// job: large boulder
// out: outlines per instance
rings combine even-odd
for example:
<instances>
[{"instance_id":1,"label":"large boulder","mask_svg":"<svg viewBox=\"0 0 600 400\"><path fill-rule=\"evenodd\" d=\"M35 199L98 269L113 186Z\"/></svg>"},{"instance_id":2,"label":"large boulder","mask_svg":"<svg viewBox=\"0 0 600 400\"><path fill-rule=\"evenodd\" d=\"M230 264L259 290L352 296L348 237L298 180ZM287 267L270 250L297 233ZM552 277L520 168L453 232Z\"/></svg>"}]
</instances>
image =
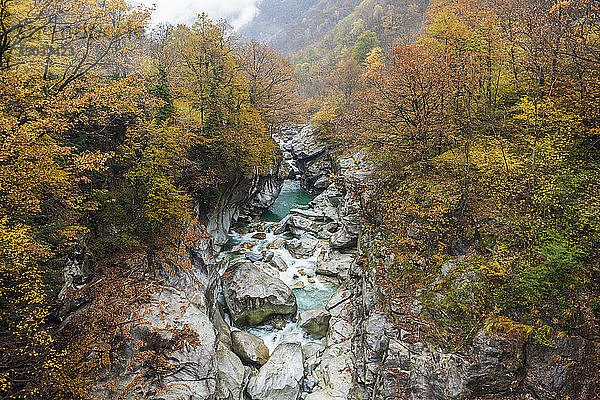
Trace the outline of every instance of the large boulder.
<instances>
[{"instance_id":1,"label":"large boulder","mask_svg":"<svg viewBox=\"0 0 600 400\"><path fill-rule=\"evenodd\" d=\"M229 267L223 275L223 291L225 300L235 324L239 326L257 325L274 315L284 315L295 314L297 310L296 298L291 290L284 282L261 271L250 262L240 262Z\"/></svg>"},{"instance_id":2,"label":"large boulder","mask_svg":"<svg viewBox=\"0 0 600 400\"><path fill-rule=\"evenodd\" d=\"M244 366L239 358L232 352L229 349L223 348L217 351L218 383L218 391L217 393L219 398L230 400L244 400L244 390L248 375Z\"/></svg>"},{"instance_id":3,"label":"large boulder","mask_svg":"<svg viewBox=\"0 0 600 400\"><path fill-rule=\"evenodd\" d=\"M316 249L319 244L319 240L313 236L309 234L304 234L299 238L286 241L285 246L288 251L296 258L307 258L313 255Z\"/></svg>"},{"instance_id":4,"label":"large boulder","mask_svg":"<svg viewBox=\"0 0 600 400\"><path fill-rule=\"evenodd\" d=\"M269 357L269 351L262 339L250 333L240 330L236 330L231 333L232 350L245 362L261 365L264 365L267 361Z\"/></svg>"},{"instance_id":5,"label":"large boulder","mask_svg":"<svg viewBox=\"0 0 600 400\"><path fill-rule=\"evenodd\" d=\"M254 377L250 378L247 389L248 394L252 400L298 400L301 391L304 374L304 358L301 345L298 343L282 343L277 346L267 363L261 367L258 374Z\"/></svg>"},{"instance_id":6,"label":"large boulder","mask_svg":"<svg viewBox=\"0 0 600 400\"><path fill-rule=\"evenodd\" d=\"M280 271L286 271L288 268L287 262L284 259L279 253L274 253L272 257L269 262L269 264L276 268Z\"/></svg>"},{"instance_id":7,"label":"large boulder","mask_svg":"<svg viewBox=\"0 0 600 400\"><path fill-rule=\"evenodd\" d=\"M316 272L318 274L329 276L344 278L347 277L349 271L352 263L354 261L355 255L351 254L345 254L335 251L330 251L328 252L322 252L317 259Z\"/></svg>"},{"instance_id":8,"label":"large boulder","mask_svg":"<svg viewBox=\"0 0 600 400\"><path fill-rule=\"evenodd\" d=\"M315 309L307 310L300 314L300 326L314 338L316 339L320 339L326 336L330 321L331 315L326 309L322 308Z\"/></svg>"},{"instance_id":9,"label":"large boulder","mask_svg":"<svg viewBox=\"0 0 600 400\"><path fill-rule=\"evenodd\" d=\"M315 130L311 125L307 125L294 137L290 144L290 150L295 159L300 160L314 158L326 152L326 147L318 142L315 137Z\"/></svg>"}]
</instances>

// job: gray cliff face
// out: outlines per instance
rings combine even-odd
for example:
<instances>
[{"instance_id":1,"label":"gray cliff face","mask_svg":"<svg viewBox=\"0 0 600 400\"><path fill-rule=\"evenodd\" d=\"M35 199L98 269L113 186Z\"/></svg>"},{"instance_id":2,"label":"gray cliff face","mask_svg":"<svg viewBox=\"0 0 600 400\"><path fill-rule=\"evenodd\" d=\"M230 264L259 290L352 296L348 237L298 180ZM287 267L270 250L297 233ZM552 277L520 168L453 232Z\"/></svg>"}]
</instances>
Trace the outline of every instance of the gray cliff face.
<instances>
[{"instance_id":1,"label":"gray cliff face","mask_svg":"<svg viewBox=\"0 0 600 400\"><path fill-rule=\"evenodd\" d=\"M379 309L373 264L390 262L376 258L375 238L362 234L359 193L367 191L372 167L365 154L359 153L343 158L331 156L325 147L317 143L314 129L306 128L284 131L278 139L288 160L302 175L303 187L311 193L321 193L311 202L309 210L292 210L290 217L280 223L280 229L288 229L296 238L307 233L329 240L329 248L324 250L317 261L318 273L337 277L343 283L326 307L331 316L326 338L327 347L314 373L322 385L306 399L326 398L439 400L462 399L596 399L600 394L600 331L597 326L586 326L581 335L556 337L550 346L537 344L532 340L509 335L500 335L481 330L473 333L471 342L453 353L418 339L418 323L404 329L397 328ZM412 304L397 311L409 319L427 311L420 304ZM321 188L314 183L329 175L334 170L342 179ZM457 276L455 285L459 285L474 276ZM451 260L446 269L452 268Z\"/></svg>"},{"instance_id":2,"label":"gray cliff face","mask_svg":"<svg viewBox=\"0 0 600 400\"><path fill-rule=\"evenodd\" d=\"M351 270L348 287L355 288L350 296L355 312L352 320L356 330L352 340L353 353L356 357L356 368L354 377L353 398L366 399L391 399L400 394L405 398L415 400L486 399L597 399L600 376L600 341L578 336L555 337L551 346L536 344L534 340L514 335L500 335L481 330L474 333L471 342L458 350L451 352L418 339L415 334L419 328L418 324L400 329L390 322L387 316L378 312L375 285L375 272L368 266L375 262L371 236L362 236L359 241L359 248L365 259L360 270ZM429 312L418 305L414 304L394 310L408 320L424 312Z\"/></svg>"},{"instance_id":3,"label":"gray cliff face","mask_svg":"<svg viewBox=\"0 0 600 400\"><path fill-rule=\"evenodd\" d=\"M212 242L208 239L201 239L190 242L183 238L165 257L157 257L156 264L166 284L154 293L149 301L143 305L137 314L136 322L129 325L131 338L114 351L113 358L120 363L113 365L106 378L115 385L102 387L101 383L95 393L97 398L112 399L127 399L142 398L171 399L187 398L195 400L224 399L220 394L226 392L229 381L225 381L218 375L219 350L228 333L224 330L217 302L220 285L218 267L212 255ZM167 361L165 368L157 369L143 359L147 351L164 354ZM191 225L188 234L201 232L200 225Z\"/></svg>"},{"instance_id":4,"label":"gray cliff face","mask_svg":"<svg viewBox=\"0 0 600 400\"><path fill-rule=\"evenodd\" d=\"M260 214L269 207L279 195L284 180L288 173L285 165L279 157L268 172L261 174L256 171L246 176L238 176L234 181L224 185L213 209L208 215L207 232L213 236L214 244L218 247L226 243L228 239L228 233L233 222L250 219Z\"/></svg>"},{"instance_id":5,"label":"gray cliff face","mask_svg":"<svg viewBox=\"0 0 600 400\"><path fill-rule=\"evenodd\" d=\"M284 158L290 163L290 168L300 179L302 188L310 194L319 194L328 187L331 182L331 175L336 171L336 164L334 158L328 151L326 146L318 142L318 129L310 125L288 128L282 130L275 136L275 140L278 142L284 153Z\"/></svg>"}]
</instances>

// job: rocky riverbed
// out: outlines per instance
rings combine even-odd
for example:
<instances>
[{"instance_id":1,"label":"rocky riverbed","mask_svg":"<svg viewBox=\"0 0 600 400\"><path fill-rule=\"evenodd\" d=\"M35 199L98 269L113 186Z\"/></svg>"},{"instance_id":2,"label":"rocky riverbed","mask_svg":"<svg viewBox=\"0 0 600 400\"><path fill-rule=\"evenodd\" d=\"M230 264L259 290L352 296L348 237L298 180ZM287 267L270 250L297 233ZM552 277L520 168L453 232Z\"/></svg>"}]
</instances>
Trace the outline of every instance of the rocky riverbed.
<instances>
[{"instance_id":1,"label":"rocky riverbed","mask_svg":"<svg viewBox=\"0 0 600 400\"><path fill-rule=\"evenodd\" d=\"M234 352L242 359L248 360L247 352L256 347L268 349L269 361L260 365L255 362L250 366L250 378L246 391L252 399L296 399L310 394L313 398L346 398L351 382L352 358L350 354L350 335L352 330L344 319L344 290L339 289L355 259L356 249L351 246L337 246L335 233L343 229L339 206L345 203L343 192L334 185L311 200L298 181L289 180L284 183L280 196L264 214L262 220L234 228L230 233L230 239L220 256L223 290L222 304L234 328L242 329L253 339L246 342L249 349L234 346ZM357 243L354 237L345 244ZM286 378L277 376L284 370Z\"/></svg>"},{"instance_id":2,"label":"rocky riverbed","mask_svg":"<svg viewBox=\"0 0 600 400\"><path fill-rule=\"evenodd\" d=\"M586 335L555 338L553 347L546 347L506 335L493 334L483 330L473 333L473 341L459 351L450 352L414 337L419 326L399 328L380 310L373 265L390 261L379 259L374 237L362 232L359 213L371 167L363 153L335 158L318 141L311 126L281 130L275 137L283 151L282 158L267 174L242 177L225 188L208 218L209 238L199 223L191 224L185 238L164 257L156 260L164 268L166 284L142 312L143 319L131 326L132 340L116 352L115 359L123 361L110 372L111 385L97 391L98 398L221 400L275 400L410 399L414 400L487 399L594 399L600 353L595 326ZM168 356L168 367L158 371L139 361L147 349L158 349ZM426 312L417 301L394 310L410 319ZM173 331L192 332L196 340L182 346ZM74 273L67 282L81 281L75 272L82 270L76 259L64 273ZM449 271L457 260L450 260L444 268ZM79 290L74 285L65 291Z\"/></svg>"}]
</instances>

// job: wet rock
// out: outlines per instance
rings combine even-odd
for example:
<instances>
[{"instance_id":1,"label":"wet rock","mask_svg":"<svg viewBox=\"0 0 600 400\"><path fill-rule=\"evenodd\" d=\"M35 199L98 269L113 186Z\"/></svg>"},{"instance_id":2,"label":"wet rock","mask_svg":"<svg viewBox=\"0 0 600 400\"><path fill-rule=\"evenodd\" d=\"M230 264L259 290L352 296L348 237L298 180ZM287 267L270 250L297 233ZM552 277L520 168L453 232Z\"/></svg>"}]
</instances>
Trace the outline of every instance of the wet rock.
<instances>
[{"instance_id":1,"label":"wet rock","mask_svg":"<svg viewBox=\"0 0 600 400\"><path fill-rule=\"evenodd\" d=\"M294 289L301 289L305 287L305 283L303 281L299 281L293 284L292 284L291 288Z\"/></svg>"},{"instance_id":2,"label":"wet rock","mask_svg":"<svg viewBox=\"0 0 600 400\"><path fill-rule=\"evenodd\" d=\"M286 241L284 239L278 238L276 239L268 245L267 246L268 249L278 249L284 246Z\"/></svg>"},{"instance_id":3,"label":"wet rock","mask_svg":"<svg viewBox=\"0 0 600 400\"><path fill-rule=\"evenodd\" d=\"M323 308L316 308L318 309L306 310L300 314L300 326L314 338L316 339L320 339L326 336L329 326L329 322L331 315L328 311Z\"/></svg>"},{"instance_id":4,"label":"wet rock","mask_svg":"<svg viewBox=\"0 0 600 400\"><path fill-rule=\"evenodd\" d=\"M244 400L244 390L247 378L246 369L239 358L231 351L227 349L221 349L217 351L218 383L219 397L223 399L234 400Z\"/></svg>"},{"instance_id":5,"label":"wet rock","mask_svg":"<svg viewBox=\"0 0 600 400\"><path fill-rule=\"evenodd\" d=\"M267 236L265 232L258 232L251 236L251 238L255 239L259 239L262 240L266 239L266 235Z\"/></svg>"},{"instance_id":6,"label":"wet rock","mask_svg":"<svg viewBox=\"0 0 600 400\"><path fill-rule=\"evenodd\" d=\"M288 321L280 317L274 317L270 319L269 323L275 328L281 330L285 328L287 326L288 322Z\"/></svg>"},{"instance_id":7,"label":"wet rock","mask_svg":"<svg viewBox=\"0 0 600 400\"><path fill-rule=\"evenodd\" d=\"M250 378L247 389L248 394L252 400L298 400L301 392L301 387L304 374L304 359L301 345L297 343L282 343L277 346L267 363L261 367L258 374L254 377Z\"/></svg>"},{"instance_id":8,"label":"wet rock","mask_svg":"<svg viewBox=\"0 0 600 400\"><path fill-rule=\"evenodd\" d=\"M231 315L236 325L240 326L249 325L257 325L274 315L280 315L295 314L297 310L296 299L292 291L284 282L261 271L250 262L242 262L230 266L223 275L223 293Z\"/></svg>"},{"instance_id":9,"label":"wet rock","mask_svg":"<svg viewBox=\"0 0 600 400\"><path fill-rule=\"evenodd\" d=\"M262 339L250 333L239 330L234 330L231 334L232 348L233 352L243 360L243 361L260 365L264 365L269 359L269 351Z\"/></svg>"},{"instance_id":10,"label":"wet rock","mask_svg":"<svg viewBox=\"0 0 600 400\"><path fill-rule=\"evenodd\" d=\"M269 262L272 266L276 267L276 268L281 271L285 271L289 268L286 262L283 257L279 254L275 253L272 258Z\"/></svg>"},{"instance_id":11,"label":"wet rock","mask_svg":"<svg viewBox=\"0 0 600 400\"><path fill-rule=\"evenodd\" d=\"M271 250L265 250L267 251L263 251L262 255L263 259L263 261L268 262L270 262L273 258L275 253Z\"/></svg>"},{"instance_id":12,"label":"wet rock","mask_svg":"<svg viewBox=\"0 0 600 400\"><path fill-rule=\"evenodd\" d=\"M309 234L304 234L299 238L286 241L285 246L288 251L296 258L307 258L313 255L317 246L319 245L319 241L313 236Z\"/></svg>"},{"instance_id":13,"label":"wet rock","mask_svg":"<svg viewBox=\"0 0 600 400\"><path fill-rule=\"evenodd\" d=\"M320 174L316 179L314 183L313 182L313 187L315 191L320 192L327 188L330 184L330 179L328 175L326 174Z\"/></svg>"},{"instance_id":14,"label":"wet rock","mask_svg":"<svg viewBox=\"0 0 600 400\"><path fill-rule=\"evenodd\" d=\"M259 254L252 252L246 252L245 254L245 258L248 260L253 262L262 261L262 256Z\"/></svg>"},{"instance_id":15,"label":"wet rock","mask_svg":"<svg viewBox=\"0 0 600 400\"><path fill-rule=\"evenodd\" d=\"M248 242L236 245L231 248L230 252L240 254L244 254L248 251L253 249L257 245L254 243Z\"/></svg>"},{"instance_id":16,"label":"wet rock","mask_svg":"<svg viewBox=\"0 0 600 400\"><path fill-rule=\"evenodd\" d=\"M274 231L274 234L278 235L282 234L288 230L288 222L291 217L291 214L286 215L281 221L278 222L276 227Z\"/></svg>"}]
</instances>

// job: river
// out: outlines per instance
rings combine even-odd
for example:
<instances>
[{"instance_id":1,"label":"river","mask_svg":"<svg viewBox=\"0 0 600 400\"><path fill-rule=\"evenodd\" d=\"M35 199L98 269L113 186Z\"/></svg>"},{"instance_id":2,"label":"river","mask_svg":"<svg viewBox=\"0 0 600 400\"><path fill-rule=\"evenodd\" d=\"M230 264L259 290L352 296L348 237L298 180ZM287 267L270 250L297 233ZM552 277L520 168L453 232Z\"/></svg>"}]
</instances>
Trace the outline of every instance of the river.
<instances>
[{"instance_id":1,"label":"river","mask_svg":"<svg viewBox=\"0 0 600 400\"><path fill-rule=\"evenodd\" d=\"M248 253L259 255L269 250L288 266L284 271L273 269L282 281L292 289L297 300L298 312L325 306L337 286L325 277L320 276L315 273L317 259L321 250L320 245L316 248L314 254L308 258L295 258L283 245L284 241L292 238L289 233L277 234L273 233L279 221L288 215L291 209L300 208L305 210L312 199L300 186L299 181L286 180L283 185L281 192L271 207L263 213L260 220L244 226L240 226L230 231L230 237L219 257L222 267L222 274L230 263L236 260L246 258ZM295 322L287 319L276 327L269 323L262 325L243 329L263 339L271 353L278 344L290 342L306 345L311 343L324 345L325 339L316 340L309 335ZM233 322L228 317L228 322L233 326Z\"/></svg>"}]
</instances>

